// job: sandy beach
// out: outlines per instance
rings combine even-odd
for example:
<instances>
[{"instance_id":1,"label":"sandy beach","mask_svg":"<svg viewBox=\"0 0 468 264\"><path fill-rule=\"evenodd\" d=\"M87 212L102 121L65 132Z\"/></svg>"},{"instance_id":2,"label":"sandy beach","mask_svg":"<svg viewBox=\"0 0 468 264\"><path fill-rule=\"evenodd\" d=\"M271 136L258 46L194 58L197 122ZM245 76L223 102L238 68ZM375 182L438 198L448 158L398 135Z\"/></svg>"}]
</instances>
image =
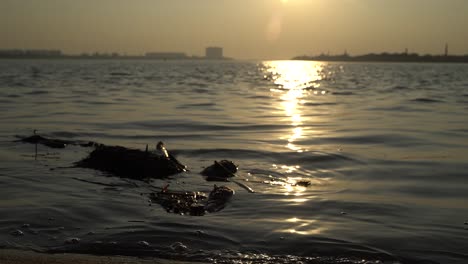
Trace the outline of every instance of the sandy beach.
<instances>
[{"instance_id":1,"label":"sandy beach","mask_svg":"<svg viewBox=\"0 0 468 264\"><path fill-rule=\"evenodd\" d=\"M79 264L151 264L159 263L164 264L183 264L188 262L175 261L159 259L142 259L134 257L116 256L98 256L79 254L47 254L28 251L14 250L5 249L0 251L0 263L3 264L69 264L67 263Z\"/></svg>"}]
</instances>

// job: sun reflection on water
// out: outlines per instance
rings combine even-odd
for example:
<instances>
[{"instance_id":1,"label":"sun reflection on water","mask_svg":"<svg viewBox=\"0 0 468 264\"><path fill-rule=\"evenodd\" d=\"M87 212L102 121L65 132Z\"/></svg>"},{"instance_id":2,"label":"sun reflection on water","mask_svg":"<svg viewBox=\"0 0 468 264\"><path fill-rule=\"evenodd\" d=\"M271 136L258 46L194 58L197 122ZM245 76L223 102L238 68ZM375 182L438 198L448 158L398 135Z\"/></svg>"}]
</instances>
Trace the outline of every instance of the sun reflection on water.
<instances>
[{"instance_id":1,"label":"sun reflection on water","mask_svg":"<svg viewBox=\"0 0 468 264\"><path fill-rule=\"evenodd\" d=\"M301 235L316 235L322 233L328 229L322 225L318 220L312 219L303 219L295 217L294 217L284 220L284 222L287 223L287 227L276 231L284 233L289 233Z\"/></svg>"},{"instance_id":2,"label":"sun reflection on water","mask_svg":"<svg viewBox=\"0 0 468 264\"><path fill-rule=\"evenodd\" d=\"M314 116L310 114L311 109L305 109L307 103L313 101L315 97L325 95L328 93L320 87L322 82L326 77L325 69L327 65L326 63L305 61L271 61L264 62L261 66L264 79L272 83L274 87L269 90L274 98L273 115L279 118L279 122L288 126L287 131L281 131L279 138L285 142L284 145L288 150L299 153L308 152L307 147L302 144L305 138L310 137L315 132L311 130L311 124L319 121ZM289 206L303 206L310 200L315 198L311 193L309 185L314 186L319 183L316 179L308 177L304 178L304 174L299 165L281 165L273 164L273 168L286 177L276 177L269 175L268 184L282 186L282 193L285 197L280 199ZM281 222L281 228L277 229L276 232L304 235L320 234L326 230L318 220L307 219L303 219L296 217L285 219L274 219Z\"/></svg>"},{"instance_id":3,"label":"sun reflection on water","mask_svg":"<svg viewBox=\"0 0 468 264\"><path fill-rule=\"evenodd\" d=\"M285 121L291 124L291 131L285 135L281 135L280 139L287 140L286 147L294 152L302 152L309 150L302 147L295 143L305 136L305 130L303 126L305 121L302 112L302 108L305 102L304 98L309 95L321 95L326 94L326 91L320 90L320 81L324 78L323 71L326 63L318 62L294 61L271 61L263 63L264 78L274 83L276 88L271 89L271 92L280 99L279 109L286 117Z\"/></svg>"},{"instance_id":4,"label":"sun reflection on water","mask_svg":"<svg viewBox=\"0 0 468 264\"><path fill-rule=\"evenodd\" d=\"M270 78L277 85L279 89L291 89L295 90L307 88L319 88L319 81L323 79L323 70L326 64L322 62L296 61L269 61L263 63L265 73L265 77Z\"/></svg>"},{"instance_id":5,"label":"sun reflection on water","mask_svg":"<svg viewBox=\"0 0 468 264\"><path fill-rule=\"evenodd\" d=\"M307 190L307 185L312 185L312 181L308 179L305 179L301 177L288 176L285 178L280 178L269 175L269 180L264 182L272 185L279 186L283 186L283 191L285 196L289 196L293 197L287 200L294 204L299 204L307 201L307 199L301 197ZM273 163L273 168L280 171L284 174L292 174L301 168L298 165L294 166L283 165L279 166Z\"/></svg>"}]
</instances>

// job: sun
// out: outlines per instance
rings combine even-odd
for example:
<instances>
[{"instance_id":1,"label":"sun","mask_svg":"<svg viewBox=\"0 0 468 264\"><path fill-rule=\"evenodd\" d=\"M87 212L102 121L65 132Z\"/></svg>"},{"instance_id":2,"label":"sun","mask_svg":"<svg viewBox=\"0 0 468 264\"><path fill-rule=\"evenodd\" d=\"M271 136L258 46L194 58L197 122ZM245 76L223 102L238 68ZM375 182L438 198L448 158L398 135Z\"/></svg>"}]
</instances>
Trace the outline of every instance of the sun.
<instances>
[{"instance_id":1,"label":"sun","mask_svg":"<svg viewBox=\"0 0 468 264\"><path fill-rule=\"evenodd\" d=\"M282 2L280 3L286 4L290 1L288 0L279 0Z\"/></svg>"}]
</instances>

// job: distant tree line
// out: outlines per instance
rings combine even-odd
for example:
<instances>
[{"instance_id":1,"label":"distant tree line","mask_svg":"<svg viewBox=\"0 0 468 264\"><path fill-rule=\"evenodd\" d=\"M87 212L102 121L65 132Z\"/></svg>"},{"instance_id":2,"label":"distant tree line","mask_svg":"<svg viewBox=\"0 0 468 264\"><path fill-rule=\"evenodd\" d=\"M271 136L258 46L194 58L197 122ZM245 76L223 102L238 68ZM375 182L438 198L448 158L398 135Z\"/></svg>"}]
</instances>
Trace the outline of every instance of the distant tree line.
<instances>
[{"instance_id":1,"label":"distant tree line","mask_svg":"<svg viewBox=\"0 0 468 264\"><path fill-rule=\"evenodd\" d=\"M459 56L451 55L420 55L416 53L388 53L386 52L378 54L373 53L362 55L355 56L351 56L346 53L339 55L327 55L323 54L316 56L299 56L292 58L295 60L305 60L328 61L335 61L368 62L449 62L468 63L468 55Z\"/></svg>"},{"instance_id":2,"label":"distant tree line","mask_svg":"<svg viewBox=\"0 0 468 264\"><path fill-rule=\"evenodd\" d=\"M8 49L6 50L0 50L0 57L7 58L12 58L27 57L31 58L40 57L59 57L63 56L63 55L61 50L31 49L21 50L23 49Z\"/></svg>"},{"instance_id":3,"label":"distant tree line","mask_svg":"<svg viewBox=\"0 0 468 264\"><path fill-rule=\"evenodd\" d=\"M88 53L82 53L78 55L71 55L65 54L60 50L47 50L33 49L29 50L15 49L0 49L0 59L25 59L32 58L55 59L140 59L163 60L182 60L187 59L196 60L207 59L207 57L193 56L189 56L182 52L149 52L143 55L123 55L116 52L107 53L107 52L102 53L98 52ZM231 59L226 57L222 57L217 59L229 60Z\"/></svg>"}]
</instances>

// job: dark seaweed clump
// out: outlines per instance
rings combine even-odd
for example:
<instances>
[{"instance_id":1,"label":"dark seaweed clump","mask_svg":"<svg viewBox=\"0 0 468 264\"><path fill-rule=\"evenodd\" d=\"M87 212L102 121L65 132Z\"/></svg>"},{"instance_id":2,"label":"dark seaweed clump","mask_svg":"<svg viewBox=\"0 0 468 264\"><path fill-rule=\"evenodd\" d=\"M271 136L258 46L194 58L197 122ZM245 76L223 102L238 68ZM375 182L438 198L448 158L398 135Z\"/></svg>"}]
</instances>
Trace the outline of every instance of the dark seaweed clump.
<instances>
[{"instance_id":1,"label":"dark seaweed clump","mask_svg":"<svg viewBox=\"0 0 468 264\"><path fill-rule=\"evenodd\" d=\"M205 209L203 204L207 198L205 194L201 192L178 192L160 191L162 192L150 193L150 201L160 204L168 213L182 214L196 216L201 216L205 214Z\"/></svg>"},{"instance_id":2,"label":"dark seaweed clump","mask_svg":"<svg viewBox=\"0 0 468 264\"><path fill-rule=\"evenodd\" d=\"M210 193L208 197L202 192L176 192L167 190L167 186L160 192L150 193L150 200L161 205L168 213L182 214L186 215L199 216L203 216L206 212L210 213L217 212L223 209L235 193L233 189L225 186L220 186L214 185L213 189Z\"/></svg>"},{"instance_id":3,"label":"dark seaweed clump","mask_svg":"<svg viewBox=\"0 0 468 264\"><path fill-rule=\"evenodd\" d=\"M202 171L200 173L205 176L207 181L227 181L227 178L234 177L238 169L236 165L231 161L227 160L223 160L219 161L214 161L214 164L211 165L206 168Z\"/></svg>"},{"instance_id":4,"label":"dark seaweed clump","mask_svg":"<svg viewBox=\"0 0 468 264\"><path fill-rule=\"evenodd\" d=\"M117 176L135 179L156 178L162 178L185 171L185 166L181 165L176 159L172 157L168 158L151 152L117 146L111 146L99 145L84 159L76 163L76 166L85 168L89 168L103 171L111 173Z\"/></svg>"}]
</instances>

